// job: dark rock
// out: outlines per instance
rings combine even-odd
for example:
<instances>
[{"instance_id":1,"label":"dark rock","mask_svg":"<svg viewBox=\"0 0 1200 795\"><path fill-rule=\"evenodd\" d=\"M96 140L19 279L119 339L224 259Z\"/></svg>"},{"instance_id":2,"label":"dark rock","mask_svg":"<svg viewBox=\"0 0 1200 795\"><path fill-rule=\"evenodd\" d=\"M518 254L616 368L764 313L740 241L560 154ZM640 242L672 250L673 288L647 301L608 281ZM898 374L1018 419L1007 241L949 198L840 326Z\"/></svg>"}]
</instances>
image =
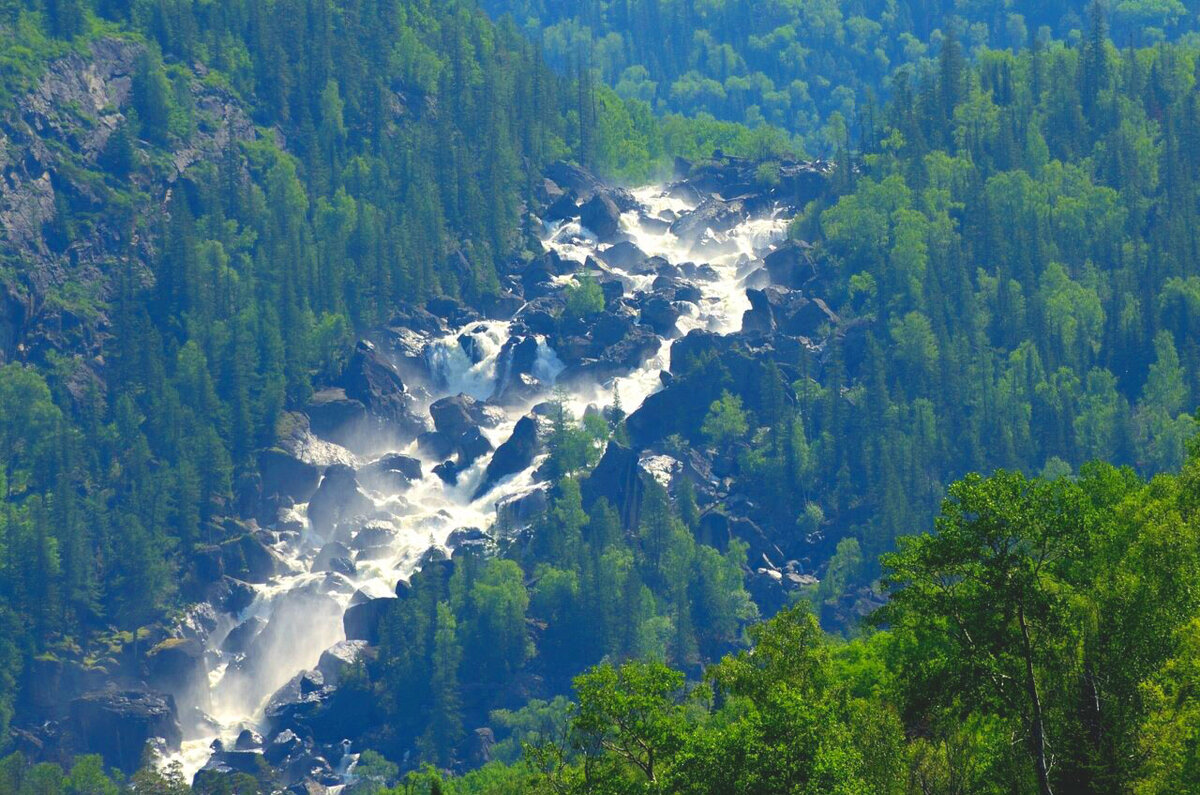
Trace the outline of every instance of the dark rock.
<instances>
[{"instance_id":1,"label":"dark rock","mask_svg":"<svg viewBox=\"0 0 1200 795\"><path fill-rule=\"evenodd\" d=\"M447 460L435 466L432 471L445 483L452 486L457 484L458 479L461 469L453 460Z\"/></svg>"},{"instance_id":2,"label":"dark rock","mask_svg":"<svg viewBox=\"0 0 1200 795\"><path fill-rule=\"evenodd\" d=\"M476 335L482 332L481 326L459 335L457 342L472 364L477 364L485 358L485 353L480 344Z\"/></svg>"},{"instance_id":3,"label":"dark rock","mask_svg":"<svg viewBox=\"0 0 1200 795\"><path fill-rule=\"evenodd\" d=\"M264 751L264 756L267 762L277 766L289 757L303 749L303 743L295 733L289 729L285 729L276 735Z\"/></svg>"},{"instance_id":4,"label":"dark rock","mask_svg":"<svg viewBox=\"0 0 1200 795\"><path fill-rule=\"evenodd\" d=\"M465 466L481 456L491 452L492 446L479 430L480 425L491 427L504 418L502 412L496 412L493 407L487 407L469 396L461 395L440 399L429 408L437 430L451 440L459 457L458 465Z\"/></svg>"},{"instance_id":5,"label":"dark rock","mask_svg":"<svg viewBox=\"0 0 1200 795\"><path fill-rule=\"evenodd\" d=\"M383 491L399 492L404 490L422 478L422 467L419 459L392 453L358 470L357 476L361 482Z\"/></svg>"},{"instance_id":6,"label":"dark rock","mask_svg":"<svg viewBox=\"0 0 1200 795\"><path fill-rule=\"evenodd\" d=\"M235 743L235 750L246 751L260 749L263 747L263 737L256 732L250 729L244 729L239 734Z\"/></svg>"},{"instance_id":7,"label":"dark rock","mask_svg":"<svg viewBox=\"0 0 1200 795\"><path fill-rule=\"evenodd\" d=\"M417 440L418 449L421 453L429 458L437 460L445 459L454 454L454 441L444 433L434 431L421 434Z\"/></svg>"},{"instance_id":8,"label":"dark rock","mask_svg":"<svg viewBox=\"0 0 1200 795\"><path fill-rule=\"evenodd\" d=\"M480 767L492 761L492 750L496 742L492 729L488 727L481 727L472 732L468 739L466 753L468 764L473 767Z\"/></svg>"},{"instance_id":9,"label":"dark rock","mask_svg":"<svg viewBox=\"0 0 1200 795\"><path fill-rule=\"evenodd\" d=\"M531 466L540 449L537 423L532 417L526 416L521 418L517 423L510 438L497 449L488 465L484 480L474 495L474 499L479 499L504 478L519 473Z\"/></svg>"},{"instance_id":10,"label":"dark rock","mask_svg":"<svg viewBox=\"0 0 1200 795\"><path fill-rule=\"evenodd\" d=\"M258 461L261 478L261 489L264 497L280 495L285 496L297 503L307 502L315 492L319 483L321 474L320 469L314 465L303 461L280 449L275 448L259 452Z\"/></svg>"},{"instance_id":11,"label":"dark rock","mask_svg":"<svg viewBox=\"0 0 1200 795\"><path fill-rule=\"evenodd\" d=\"M738 224L746 220L748 216L742 203L737 201L727 202L716 199L709 199L694 210L683 215L671 225L670 231L684 243L694 245L700 242L707 232L723 233L728 231Z\"/></svg>"},{"instance_id":12,"label":"dark rock","mask_svg":"<svg viewBox=\"0 0 1200 795\"><path fill-rule=\"evenodd\" d=\"M792 240L787 240L775 251L767 255L764 259L765 267L773 284L790 289L799 289L816 276L816 270L809 253L808 245Z\"/></svg>"},{"instance_id":13,"label":"dark rock","mask_svg":"<svg viewBox=\"0 0 1200 795\"><path fill-rule=\"evenodd\" d=\"M359 343L337 386L314 394L307 407L311 428L318 436L361 452L368 452L393 442L410 440L425 429L425 421L412 411L413 401L397 370L379 352L373 343L364 340Z\"/></svg>"},{"instance_id":14,"label":"dark rock","mask_svg":"<svg viewBox=\"0 0 1200 795\"><path fill-rule=\"evenodd\" d=\"M787 590L783 582L782 574L776 570L764 568L759 568L747 578L747 590L752 599L759 608L761 614L765 617L773 616L788 604L789 599Z\"/></svg>"},{"instance_id":15,"label":"dark rock","mask_svg":"<svg viewBox=\"0 0 1200 795\"><path fill-rule=\"evenodd\" d=\"M174 694L187 702L198 695L202 695L206 704L209 693L207 670L204 659L204 645L197 639L170 638L157 644L145 655L150 684L157 690Z\"/></svg>"},{"instance_id":16,"label":"dark rock","mask_svg":"<svg viewBox=\"0 0 1200 795\"><path fill-rule=\"evenodd\" d=\"M560 196L549 205L543 215L545 221L550 223L567 220L579 216L577 198L573 192L569 191Z\"/></svg>"},{"instance_id":17,"label":"dark rock","mask_svg":"<svg viewBox=\"0 0 1200 795\"><path fill-rule=\"evenodd\" d=\"M456 441L459 457L459 468L468 466L474 461L492 451L493 447L489 441L478 428L471 428L463 433Z\"/></svg>"},{"instance_id":18,"label":"dark rock","mask_svg":"<svg viewBox=\"0 0 1200 795\"><path fill-rule=\"evenodd\" d=\"M528 399L526 386L534 384L536 380L533 375L539 356L539 344L537 338L531 335L511 336L502 347L497 363L497 374L495 391L493 399L505 404L511 399L519 402Z\"/></svg>"},{"instance_id":19,"label":"dark rock","mask_svg":"<svg viewBox=\"0 0 1200 795\"><path fill-rule=\"evenodd\" d=\"M398 600L387 598L379 598L370 600L359 604L350 606L346 611L343 617L343 626L347 640L358 640L373 644L379 643L379 624L388 611L396 604Z\"/></svg>"},{"instance_id":20,"label":"dark rock","mask_svg":"<svg viewBox=\"0 0 1200 795\"><path fill-rule=\"evenodd\" d=\"M346 545L338 541L331 541L323 546L314 560L311 571L316 572L333 572L352 577L357 571L352 561L352 552Z\"/></svg>"},{"instance_id":21,"label":"dark rock","mask_svg":"<svg viewBox=\"0 0 1200 795\"><path fill-rule=\"evenodd\" d=\"M248 650L256 637L267 624L264 620L256 616L252 616L232 629L221 644L221 650L229 653L240 654Z\"/></svg>"},{"instance_id":22,"label":"dark rock","mask_svg":"<svg viewBox=\"0 0 1200 795\"><path fill-rule=\"evenodd\" d=\"M363 493L358 484L355 471L351 467L341 464L336 464L327 468L317 491L309 502L308 517L315 531L327 536L339 522L355 517L373 515L375 511L374 503Z\"/></svg>"},{"instance_id":23,"label":"dark rock","mask_svg":"<svg viewBox=\"0 0 1200 795\"><path fill-rule=\"evenodd\" d=\"M221 556L225 572L249 583L265 583L278 572L278 563L276 555L266 545L262 540L250 532L221 544Z\"/></svg>"},{"instance_id":24,"label":"dark rock","mask_svg":"<svg viewBox=\"0 0 1200 795\"><path fill-rule=\"evenodd\" d=\"M605 263L611 267L630 272L639 272L646 264L648 258L646 254L632 242L626 241L621 241L606 249L598 254L599 258Z\"/></svg>"},{"instance_id":25,"label":"dark rock","mask_svg":"<svg viewBox=\"0 0 1200 795\"><path fill-rule=\"evenodd\" d=\"M452 327L461 327L480 319L479 313L471 307L465 306L460 300L447 296L437 296L426 301L425 308L433 315L445 321Z\"/></svg>"},{"instance_id":26,"label":"dark rock","mask_svg":"<svg viewBox=\"0 0 1200 795\"><path fill-rule=\"evenodd\" d=\"M325 686L323 677L318 671L302 671L294 676L271 696L263 713L275 729L290 729L303 731L304 722L317 711L330 692Z\"/></svg>"},{"instance_id":27,"label":"dark rock","mask_svg":"<svg viewBox=\"0 0 1200 795\"><path fill-rule=\"evenodd\" d=\"M527 526L537 517L544 513L548 505L548 498L547 489L543 486L539 486L522 493L508 496L500 500L496 504L497 526L504 530L512 530Z\"/></svg>"},{"instance_id":28,"label":"dark rock","mask_svg":"<svg viewBox=\"0 0 1200 795\"><path fill-rule=\"evenodd\" d=\"M345 446L352 446L367 432L371 425L365 404L348 396L343 388L330 388L314 393L305 408L313 433L326 440Z\"/></svg>"},{"instance_id":29,"label":"dark rock","mask_svg":"<svg viewBox=\"0 0 1200 795\"><path fill-rule=\"evenodd\" d=\"M170 750L179 750L182 736L174 701L170 696L146 691L132 690L121 691L114 689L86 694L70 703L70 726L80 752L100 754L106 764L130 774L139 768L146 743L154 738L162 738Z\"/></svg>"},{"instance_id":30,"label":"dark rock","mask_svg":"<svg viewBox=\"0 0 1200 795\"><path fill-rule=\"evenodd\" d=\"M651 295L642 300L640 317L642 323L651 327L657 335L664 336L671 334L675 329L675 325L681 314L680 310L664 297L659 295Z\"/></svg>"},{"instance_id":31,"label":"dark rock","mask_svg":"<svg viewBox=\"0 0 1200 795\"><path fill-rule=\"evenodd\" d=\"M456 549L461 546L478 542L487 542L491 540L489 535L483 529L472 527L465 527L454 530L447 539L446 546L452 549Z\"/></svg>"},{"instance_id":32,"label":"dark rock","mask_svg":"<svg viewBox=\"0 0 1200 795\"><path fill-rule=\"evenodd\" d=\"M569 191L581 196L590 195L604 187L603 182L585 170L575 165L560 160L545 167L545 176L554 182L565 191Z\"/></svg>"},{"instance_id":33,"label":"dark rock","mask_svg":"<svg viewBox=\"0 0 1200 795\"><path fill-rule=\"evenodd\" d=\"M351 546L358 550L388 545L395 540L397 531L392 527L381 524L372 524L364 527L355 534Z\"/></svg>"},{"instance_id":34,"label":"dark rock","mask_svg":"<svg viewBox=\"0 0 1200 795\"><path fill-rule=\"evenodd\" d=\"M600 461L590 475L580 483L584 508L589 511L599 499L603 498L616 510L625 528L631 528L637 525L639 507L644 488L638 452L614 442L610 441Z\"/></svg>"},{"instance_id":35,"label":"dark rock","mask_svg":"<svg viewBox=\"0 0 1200 795\"><path fill-rule=\"evenodd\" d=\"M750 332L758 332L769 334L775 332L776 322L772 306L767 295L763 290L753 289L748 289L746 293L752 307L744 313L742 324L743 331Z\"/></svg>"},{"instance_id":36,"label":"dark rock","mask_svg":"<svg viewBox=\"0 0 1200 795\"><path fill-rule=\"evenodd\" d=\"M594 321L591 331L591 338L595 344L606 347L614 345L626 337L632 330L634 324L632 319L626 315L609 312L605 312Z\"/></svg>"},{"instance_id":37,"label":"dark rock","mask_svg":"<svg viewBox=\"0 0 1200 795\"><path fill-rule=\"evenodd\" d=\"M213 584L208 591L207 599L220 611L236 615L251 605L256 597L256 592L250 584L225 575L221 580Z\"/></svg>"},{"instance_id":38,"label":"dark rock","mask_svg":"<svg viewBox=\"0 0 1200 795\"><path fill-rule=\"evenodd\" d=\"M596 194L580 208L580 217L583 226L595 234L600 241L607 241L613 239L620 230L620 210L608 195Z\"/></svg>"}]
</instances>

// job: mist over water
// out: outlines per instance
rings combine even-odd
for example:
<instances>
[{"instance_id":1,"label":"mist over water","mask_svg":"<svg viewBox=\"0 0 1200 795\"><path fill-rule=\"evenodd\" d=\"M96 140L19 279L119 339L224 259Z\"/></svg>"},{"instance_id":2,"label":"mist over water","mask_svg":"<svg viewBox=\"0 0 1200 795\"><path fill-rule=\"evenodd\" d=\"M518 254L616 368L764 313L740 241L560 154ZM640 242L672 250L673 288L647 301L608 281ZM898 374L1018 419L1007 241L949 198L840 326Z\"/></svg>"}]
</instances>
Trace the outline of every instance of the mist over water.
<instances>
[{"instance_id":1,"label":"mist over water","mask_svg":"<svg viewBox=\"0 0 1200 795\"><path fill-rule=\"evenodd\" d=\"M398 581L411 576L427 549L444 546L452 531L466 526L488 530L496 522L496 504L536 488L534 472L543 460L504 480L480 499L473 499L492 455L482 456L460 473L456 485L447 485L431 470L439 462L422 455L414 442L394 451L422 459L423 477L402 493L371 492L369 483L361 484L377 507L394 518L369 523L391 530L390 541L377 559L358 561L354 575L312 571L318 552L329 540L352 541L343 530L324 536L309 523L306 505L295 506L288 527L274 548L287 572L258 587L253 603L237 617L223 616L208 641L209 693L177 694L184 725L184 745L177 757L189 778L208 761L212 742L219 738L229 748L244 727L265 732L263 711L272 694L300 671L315 668L324 650L345 638L341 619L357 590L372 596L391 596ZM739 330L747 308L746 279L760 264L759 259L786 236L787 218L765 217L743 222L726 234L706 232L695 246L686 246L661 223L645 223L642 219L658 219L666 210L680 217L696 208L686 200L671 197L662 187L651 186L632 191L641 208L623 214L622 230L646 255L663 257L672 264L694 263L705 266L678 280L698 288L700 300L684 307L673 334L664 338L657 352L636 370L603 383L564 384L570 409L578 417L590 406L609 407L619 397L625 412L631 412L661 386L660 372L669 366L672 341L696 328L727 334ZM507 321L473 321L443 337L425 340L425 354L436 381L422 410L438 399L463 393L482 401L501 398L496 385L507 383L503 350L511 329ZM524 405L504 406L494 427L480 428L495 448L501 446L533 404L550 398L549 390L565 366L544 339L539 340L534 374L548 391ZM576 221L550 225L543 243L565 259L582 263L606 248ZM336 445L312 438L303 456L316 465L346 463L356 467L371 463ZM230 631L253 617L264 625L245 655L220 650ZM636 274L613 268L631 293L650 290L657 274ZM470 336L474 354L470 356L458 339L465 334ZM199 710L207 719L188 720Z\"/></svg>"}]
</instances>

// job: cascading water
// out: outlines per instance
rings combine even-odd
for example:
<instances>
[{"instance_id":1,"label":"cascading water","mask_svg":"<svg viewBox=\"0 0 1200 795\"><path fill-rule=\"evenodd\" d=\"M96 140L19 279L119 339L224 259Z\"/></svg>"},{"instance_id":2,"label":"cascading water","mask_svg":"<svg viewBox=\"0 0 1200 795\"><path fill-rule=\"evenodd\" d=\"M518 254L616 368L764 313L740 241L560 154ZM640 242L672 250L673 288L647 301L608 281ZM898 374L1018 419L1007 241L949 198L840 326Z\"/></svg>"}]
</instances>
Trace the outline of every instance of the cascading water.
<instances>
[{"instance_id":1,"label":"cascading water","mask_svg":"<svg viewBox=\"0 0 1200 795\"><path fill-rule=\"evenodd\" d=\"M205 712L204 718L185 726L185 741L178 759L189 777L208 760L215 739L230 748L242 728L264 729L264 707L274 692L299 672L316 667L323 651L344 639L342 617L357 592L369 597L391 595L398 580L409 578L429 548L443 546L456 528L490 528L496 520L495 504L534 489L537 461L520 473L506 477L483 496L476 495L491 456L483 455L459 473L456 484L449 485L431 471L435 462L422 455L415 442L399 453L423 459L422 477L401 493L368 492L380 514L392 517L372 523L371 532L386 540L348 572L317 570L320 550L339 533L313 527L306 504L296 506L273 548L286 572L257 587L253 602L236 617L226 616L208 638L209 693L179 695L181 714ZM686 216L695 206L657 186L633 191L638 208L622 215L622 231L644 253L676 265L700 261L677 280L695 288L696 301L684 305L674 333L664 337L655 354L634 370L601 383L570 383L565 396L577 417L589 406L606 407L618 398L629 413L661 386L660 371L668 367L672 340L696 328L725 334L739 330L748 303L745 280L763 254L785 237L786 219L767 217L741 222L724 234L709 230L688 246L675 237L660 218ZM429 401L462 393L481 401L495 399L504 406L495 423L481 429L494 449L507 440L534 400L511 406L500 394L508 380L510 323L502 321L478 321L426 342L425 354L436 383ZM607 249L576 221L550 226L543 243L565 259L581 263ZM564 370L564 364L541 336L532 373L547 388ZM313 464L368 464L339 446L314 440L306 455ZM631 272L614 267L610 270L634 292L650 290L657 274ZM259 631L248 651L230 649L229 634L249 621Z\"/></svg>"}]
</instances>

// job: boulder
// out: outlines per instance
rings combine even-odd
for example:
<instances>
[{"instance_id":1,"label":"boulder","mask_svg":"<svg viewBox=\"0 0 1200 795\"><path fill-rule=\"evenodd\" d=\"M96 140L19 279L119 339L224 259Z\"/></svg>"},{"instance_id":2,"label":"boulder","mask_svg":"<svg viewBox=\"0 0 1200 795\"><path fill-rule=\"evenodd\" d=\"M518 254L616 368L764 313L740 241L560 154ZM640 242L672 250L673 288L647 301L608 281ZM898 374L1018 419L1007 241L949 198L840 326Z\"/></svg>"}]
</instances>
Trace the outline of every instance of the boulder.
<instances>
[{"instance_id":1,"label":"boulder","mask_svg":"<svg viewBox=\"0 0 1200 795\"><path fill-rule=\"evenodd\" d=\"M621 241L598 253L599 258L610 267L633 273L641 272L648 260L647 255L631 241Z\"/></svg>"},{"instance_id":2,"label":"boulder","mask_svg":"<svg viewBox=\"0 0 1200 795\"><path fill-rule=\"evenodd\" d=\"M353 553L346 545L338 541L331 541L323 546L314 560L311 571L316 572L332 572L352 576L357 572L353 563Z\"/></svg>"},{"instance_id":3,"label":"boulder","mask_svg":"<svg viewBox=\"0 0 1200 795\"><path fill-rule=\"evenodd\" d=\"M529 379L534 379L533 374L540 355L540 344L534 335L514 335L509 338L502 347L497 363L497 372L495 392L492 398L503 403L510 397L523 401L527 396L524 389Z\"/></svg>"},{"instance_id":4,"label":"boulder","mask_svg":"<svg viewBox=\"0 0 1200 795\"><path fill-rule=\"evenodd\" d=\"M769 334L775 331L776 324L773 310L765 292L758 289L748 289L746 293L751 305L750 309L743 313L742 330L746 332L757 332Z\"/></svg>"},{"instance_id":5,"label":"boulder","mask_svg":"<svg viewBox=\"0 0 1200 795\"><path fill-rule=\"evenodd\" d=\"M510 438L497 449L488 465L483 482L474 495L474 500L482 497L504 478L519 473L531 466L540 449L537 423L531 416L521 417L517 423Z\"/></svg>"},{"instance_id":6,"label":"boulder","mask_svg":"<svg viewBox=\"0 0 1200 795\"><path fill-rule=\"evenodd\" d=\"M475 730L468 736L466 753L467 763L474 768L480 767L492 761L492 752L496 742L493 731L490 727L483 727Z\"/></svg>"},{"instance_id":7,"label":"boulder","mask_svg":"<svg viewBox=\"0 0 1200 795\"><path fill-rule=\"evenodd\" d=\"M438 432L450 439L459 458L458 465L465 466L492 450L491 444L479 430L480 426L493 427L503 420L503 412L481 403L468 395L462 394L441 399L430 406L430 412Z\"/></svg>"},{"instance_id":8,"label":"boulder","mask_svg":"<svg viewBox=\"0 0 1200 795\"><path fill-rule=\"evenodd\" d=\"M815 277L816 271L810 256L808 244L789 239L764 258L764 264L773 284L790 289L800 289L811 279Z\"/></svg>"},{"instance_id":9,"label":"boulder","mask_svg":"<svg viewBox=\"0 0 1200 795\"><path fill-rule=\"evenodd\" d=\"M220 551L224 571L248 583L262 584L266 582L279 571L279 563L276 555L257 534L247 533L220 544Z\"/></svg>"},{"instance_id":10,"label":"boulder","mask_svg":"<svg viewBox=\"0 0 1200 795\"><path fill-rule=\"evenodd\" d=\"M242 751L246 751L262 749L264 743L261 735L250 729L243 729L239 734L235 742L235 750Z\"/></svg>"},{"instance_id":11,"label":"boulder","mask_svg":"<svg viewBox=\"0 0 1200 795\"><path fill-rule=\"evenodd\" d=\"M375 510L374 504L359 487L355 471L349 466L342 464L334 464L327 469L316 492L308 504L308 518L314 530L320 534L327 536L339 522L358 516L369 516L374 514Z\"/></svg>"},{"instance_id":12,"label":"boulder","mask_svg":"<svg viewBox=\"0 0 1200 795\"><path fill-rule=\"evenodd\" d=\"M307 502L315 492L320 481L321 471L317 466L301 460L281 449L274 448L258 453L258 462L261 479L261 489L263 497L284 496L297 503Z\"/></svg>"},{"instance_id":13,"label":"boulder","mask_svg":"<svg viewBox=\"0 0 1200 795\"><path fill-rule=\"evenodd\" d=\"M224 576L207 590L207 599L214 607L223 612L235 615L241 612L252 604L256 596L256 592L250 584L229 576Z\"/></svg>"},{"instance_id":14,"label":"boulder","mask_svg":"<svg viewBox=\"0 0 1200 795\"><path fill-rule=\"evenodd\" d=\"M355 533L351 545L354 549L359 550L389 545L393 543L397 534L396 529L386 524L371 524L363 527Z\"/></svg>"},{"instance_id":15,"label":"boulder","mask_svg":"<svg viewBox=\"0 0 1200 795\"><path fill-rule=\"evenodd\" d=\"M596 194L580 208L580 216L582 225L596 235L597 239L604 241L613 239L620 230L620 210L609 196L604 194Z\"/></svg>"},{"instance_id":16,"label":"boulder","mask_svg":"<svg viewBox=\"0 0 1200 795\"><path fill-rule=\"evenodd\" d=\"M748 216L742 203L738 201L728 202L713 198L707 200L694 210L681 216L678 220L671 224L670 231L683 242L693 246L701 242L708 232L717 233L727 232L735 226L746 220Z\"/></svg>"},{"instance_id":17,"label":"boulder","mask_svg":"<svg viewBox=\"0 0 1200 795\"><path fill-rule=\"evenodd\" d=\"M100 754L107 765L131 774L139 768L146 743L158 737L164 740L168 749L178 750L183 739L174 700L171 696L149 691L111 689L87 694L72 701L70 707L70 726L79 752Z\"/></svg>"},{"instance_id":18,"label":"boulder","mask_svg":"<svg viewBox=\"0 0 1200 795\"><path fill-rule=\"evenodd\" d=\"M360 401L374 414L390 419L401 419L406 414L407 402L404 397L407 390L397 370L380 355L374 343L361 339L356 346L355 351L342 373L341 384L348 397Z\"/></svg>"},{"instance_id":19,"label":"boulder","mask_svg":"<svg viewBox=\"0 0 1200 795\"><path fill-rule=\"evenodd\" d=\"M579 209L577 198L571 190L562 194L549 205L543 215L544 221L552 223L578 217Z\"/></svg>"},{"instance_id":20,"label":"boulder","mask_svg":"<svg viewBox=\"0 0 1200 795\"><path fill-rule=\"evenodd\" d=\"M320 707L331 691L325 684L323 676L319 671L300 671L271 696L263 713L274 729L290 729L304 732L304 724Z\"/></svg>"},{"instance_id":21,"label":"boulder","mask_svg":"<svg viewBox=\"0 0 1200 795\"><path fill-rule=\"evenodd\" d=\"M343 616L343 627L347 640L362 641L371 644L379 643L379 625L388 610L398 603L397 599L389 598L376 598L348 607Z\"/></svg>"},{"instance_id":22,"label":"boulder","mask_svg":"<svg viewBox=\"0 0 1200 795\"><path fill-rule=\"evenodd\" d=\"M457 485L459 475L461 471L460 467L452 460L447 460L433 467L434 474L446 484L452 486Z\"/></svg>"},{"instance_id":23,"label":"boulder","mask_svg":"<svg viewBox=\"0 0 1200 795\"><path fill-rule=\"evenodd\" d=\"M357 477L363 483L377 490L395 493L405 490L422 478L422 467L419 459L392 453L358 470Z\"/></svg>"},{"instance_id":24,"label":"boulder","mask_svg":"<svg viewBox=\"0 0 1200 795\"><path fill-rule=\"evenodd\" d=\"M449 535L446 542L446 546L453 550L457 550L460 547L467 545L490 542L491 538L484 530L476 527L463 527L455 530Z\"/></svg>"},{"instance_id":25,"label":"boulder","mask_svg":"<svg viewBox=\"0 0 1200 795\"><path fill-rule=\"evenodd\" d=\"M204 658L205 649L203 643L194 638L171 638L158 643L147 652L146 661L150 684L157 690L177 695L186 703L197 695L202 695L205 706L209 692L207 670Z\"/></svg>"},{"instance_id":26,"label":"boulder","mask_svg":"<svg viewBox=\"0 0 1200 795\"><path fill-rule=\"evenodd\" d=\"M288 728L276 734L264 751L264 758L271 764L277 766L289 757L303 750L304 744L297 735Z\"/></svg>"},{"instance_id":27,"label":"boulder","mask_svg":"<svg viewBox=\"0 0 1200 795\"><path fill-rule=\"evenodd\" d=\"M417 440L418 450L424 455L431 459L438 460L443 460L454 454L454 441L444 433L434 431L421 434Z\"/></svg>"},{"instance_id":28,"label":"boulder","mask_svg":"<svg viewBox=\"0 0 1200 795\"><path fill-rule=\"evenodd\" d=\"M641 322L653 329L655 333L661 336L670 335L675 329L675 325L682 312L668 299L661 295L651 294L642 301L640 314Z\"/></svg>"},{"instance_id":29,"label":"boulder","mask_svg":"<svg viewBox=\"0 0 1200 795\"><path fill-rule=\"evenodd\" d=\"M341 641L323 652L318 663L317 669L322 675L326 683L335 687L340 683L342 677L346 670L353 666L369 645L364 639Z\"/></svg>"},{"instance_id":30,"label":"boulder","mask_svg":"<svg viewBox=\"0 0 1200 795\"><path fill-rule=\"evenodd\" d=\"M337 385L313 394L307 407L312 431L320 437L360 452L368 452L398 441L410 440L426 428L425 421L412 411L414 402L398 372L370 341L361 340Z\"/></svg>"},{"instance_id":31,"label":"boulder","mask_svg":"<svg viewBox=\"0 0 1200 795\"><path fill-rule=\"evenodd\" d=\"M222 642L220 649L228 653L241 654L248 650L256 637L267 624L264 620L256 616L252 616L233 628Z\"/></svg>"}]
</instances>

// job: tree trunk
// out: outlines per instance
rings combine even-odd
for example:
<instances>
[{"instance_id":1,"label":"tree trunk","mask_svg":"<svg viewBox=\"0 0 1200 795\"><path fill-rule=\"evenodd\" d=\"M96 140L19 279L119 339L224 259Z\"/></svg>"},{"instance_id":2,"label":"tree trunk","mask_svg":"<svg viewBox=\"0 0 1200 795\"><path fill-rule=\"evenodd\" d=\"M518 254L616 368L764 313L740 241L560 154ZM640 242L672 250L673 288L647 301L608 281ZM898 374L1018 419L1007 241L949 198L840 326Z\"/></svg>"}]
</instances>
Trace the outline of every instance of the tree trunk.
<instances>
[{"instance_id":1,"label":"tree trunk","mask_svg":"<svg viewBox=\"0 0 1200 795\"><path fill-rule=\"evenodd\" d=\"M1023 654L1026 670L1026 688L1032 707L1031 742L1034 757L1040 795L1053 795L1050 783L1046 747L1043 713L1036 682L1028 627L1024 615L1023 604L1018 609L1018 617L1022 638Z\"/></svg>"}]
</instances>

